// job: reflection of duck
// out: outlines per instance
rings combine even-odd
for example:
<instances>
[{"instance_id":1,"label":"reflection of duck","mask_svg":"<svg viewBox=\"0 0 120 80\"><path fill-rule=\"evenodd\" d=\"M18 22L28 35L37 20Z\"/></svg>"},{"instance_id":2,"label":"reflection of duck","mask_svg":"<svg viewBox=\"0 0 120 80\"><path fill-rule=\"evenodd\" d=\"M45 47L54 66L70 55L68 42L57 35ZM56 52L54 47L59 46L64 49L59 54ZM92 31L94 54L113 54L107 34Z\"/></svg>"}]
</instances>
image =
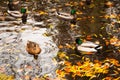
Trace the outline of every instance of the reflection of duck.
<instances>
[{"instance_id":1,"label":"reflection of duck","mask_svg":"<svg viewBox=\"0 0 120 80\"><path fill-rule=\"evenodd\" d=\"M34 42L30 41L28 41L26 46L26 50L29 54L34 55L34 59L38 59L38 55L40 54L41 50L38 44Z\"/></svg>"},{"instance_id":2,"label":"reflection of duck","mask_svg":"<svg viewBox=\"0 0 120 80\"><path fill-rule=\"evenodd\" d=\"M71 20L69 19L74 19L74 16L68 13L62 12L56 12L56 15L61 18Z\"/></svg>"},{"instance_id":3,"label":"reflection of duck","mask_svg":"<svg viewBox=\"0 0 120 80\"><path fill-rule=\"evenodd\" d=\"M100 49L103 47L99 45L89 41L84 42L83 43L81 39L77 38L76 40L77 46L77 50L82 53L85 54L95 53Z\"/></svg>"}]
</instances>

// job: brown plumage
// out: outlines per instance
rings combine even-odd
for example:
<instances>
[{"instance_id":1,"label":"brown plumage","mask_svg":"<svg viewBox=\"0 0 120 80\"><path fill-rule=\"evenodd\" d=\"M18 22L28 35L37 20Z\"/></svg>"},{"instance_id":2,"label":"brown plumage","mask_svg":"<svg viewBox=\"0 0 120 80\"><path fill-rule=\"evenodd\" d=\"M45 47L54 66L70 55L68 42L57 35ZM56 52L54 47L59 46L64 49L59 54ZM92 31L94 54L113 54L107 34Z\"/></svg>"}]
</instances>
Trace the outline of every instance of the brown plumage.
<instances>
[{"instance_id":1,"label":"brown plumage","mask_svg":"<svg viewBox=\"0 0 120 80\"><path fill-rule=\"evenodd\" d=\"M41 49L37 43L30 41L28 41L26 47L26 51L30 54L34 56L34 59L38 59L38 55L40 54L41 50Z\"/></svg>"}]
</instances>

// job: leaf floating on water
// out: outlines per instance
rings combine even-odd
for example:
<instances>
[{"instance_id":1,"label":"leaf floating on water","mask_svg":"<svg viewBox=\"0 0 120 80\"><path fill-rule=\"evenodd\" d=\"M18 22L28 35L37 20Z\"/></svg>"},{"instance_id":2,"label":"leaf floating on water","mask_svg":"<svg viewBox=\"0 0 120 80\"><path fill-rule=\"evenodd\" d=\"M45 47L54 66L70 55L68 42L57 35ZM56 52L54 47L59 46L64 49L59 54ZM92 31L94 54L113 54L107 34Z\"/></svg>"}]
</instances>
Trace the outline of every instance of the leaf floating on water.
<instances>
[{"instance_id":1,"label":"leaf floating on water","mask_svg":"<svg viewBox=\"0 0 120 80\"><path fill-rule=\"evenodd\" d=\"M72 48L72 47L70 44L66 44L67 49L68 48Z\"/></svg>"},{"instance_id":2,"label":"leaf floating on water","mask_svg":"<svg viewBox=\"0 0 120 80\"><path fill-rule=\"evenodd\" d=\"M8 76L5 74L1 74L0 72L0 79L3 80L14 80L14 77L12 76Z\"/></svg>"},{"instance_id":3,"label":"leaf floating on water","mask_svg":"<svg viewBox=\"0 0 120 80\"><path fill-rule=\"evenodd\" d=\"M75 63L79 66L83 65L79 62Z\"/></svg>"},{"instance_id":4,"label":"leaf floating on water","mask_svg":"<svg viewBox=\"0 0 120 80\"><path fill-rule=\"evenodd\" d=\"M113 70L115 73L115 75L119 74L119 72L115 70Z\"/></svg>"},{"instance_id":5,"label":"leaf floating on water","mask_svg":"<svg viewBox=\"0 0 120 80\"><path fill-rule=\"evenodd\" d=\"M71 66L71 63L69 61L65 61L64 64L67 66Z\"/></svg>"},{"instance_id":6,"label":"leaf floating on water","mask_svg":"<svg viewBox=\"0 0 120 80\"><path fill-rule=\"evenodd\" d=\"M98 37L96 34L93 34L93 36Z\"/></svg>"},{"instance_id":7,"label":"leaf floating on water","mask_svg":"<svg viewBox=\"0 0 120 80\"><path fill-rule=\"evenodd\" d=\"M103 35L101 34L98 35L101 37L103 37Z\"/></svg>"},{"instance_id":8,"label":"leaf floating on water","mask_svg":"<svg viewBox=\"0 0 120 80\"><path fill-rule=\"evenodd\" d=\"M77 15L79 15L83 14L83 12L76 12Z\"/></svg>"},{"instance_id":9,"label":"leaf floating on water","mask_svg":"<svg viewBox=\"0 0 120 80\"><path fill-rule=\"evenodd\" d=\"M66 73L61 70L56 70L56 72L58 75L58 76L62 78L66 76L65 75Z\"/></svg>"},{"instance_id":10,"label":"leaf floating on water","mask_svg":"<svg viewBox=\"0 0 120 80\"><path fill-rule=\"evenodd\" d=\"M64 48L63 45L59 45L58 48L60 49Z\"/></svg>"},{"instance_id":11,"label":"leaf floating on water","mask_svg":"<svg viewBox=\"0 0 120 80\"><path fill-rule=\"evenodd\" d=\"M78 18L76 19L77 21L82 20L82 18Z\"/></svg>"},{"instance_id":12,"label":"leaf floating on water","mask_svg":"<svg viewBox=\"0 0 120 80\"><path fill-rule=\"evenodd\" d=\"M106 77L102 80L112 80L112 77Z\"/></svg>"},{"instance_id":13,"label":"leaf floating on water","mask_svg":"<svg viewBox=\"0 0 120 80\"><path fill-rule=\"evenodd\" d=\"M91 8L95 7L95 4L92 4L88 7Z\"/></svg>"},{"instance_id":14,"label":"leaf floating on water","mask_svg":"<svg viewBox=\"0 0 120 80\"><path fill-rule=\"evenodd\" d=\"M67 59L68 61L69 58L66 54L65 52L59 52L58 55L59 58L62 59Z\"/></svg>"},{"instance_id":15,"label":"leaf floating on water","mask_svg":"<svg viewBox=\"0 0 120 80\"><path fill-rule=\"evenodd\" d=\"M44 33L43 36L47 37L52 35L48 33Z\"/></svg>"},{"instance_id":16,"label":"leaf floating on water","mask_svg":"<svg viewBox=\"0 0 120 80\"><path fill-rule=\"evenodd\" d=\"M54 29L52 28L55 26L51 25L49 27L50 29Z\"/></svg>"},{"instance_id":17,"label":"leaf floating on water","mask_svg":"<svg viewBox=\"0 0 120 80\"><path fill-rule=\"evenodd\" d=\"M43 11L39 11L39 14L42 15L46 15L49 14Z\"/></svg>"},{"instance_id":18,"label":"leaf floating on water","mask_svg":"<svg viewBox=\"0 0 120 80\"><path fill-rule=\"evenodd\" d=\"M102 27L100 28L101 30L105 28L106 27Z\"/></svg>"}]
</instances>

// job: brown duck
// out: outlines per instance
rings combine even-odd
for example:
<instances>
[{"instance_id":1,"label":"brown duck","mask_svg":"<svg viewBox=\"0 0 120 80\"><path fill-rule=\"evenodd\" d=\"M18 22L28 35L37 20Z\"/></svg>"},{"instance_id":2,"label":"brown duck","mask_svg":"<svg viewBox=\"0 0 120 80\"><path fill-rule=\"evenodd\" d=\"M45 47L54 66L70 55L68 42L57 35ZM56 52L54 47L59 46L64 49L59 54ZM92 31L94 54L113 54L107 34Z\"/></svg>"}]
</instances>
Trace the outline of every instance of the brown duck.
<instances>
[{"instance_id":1,"label":"brown duck","mask_svg":"<svg viewBox=\"0 0 120 80\"><path fill-rule=\"evenodd\" d=\"M37 61L38 57L39 53L40 55L41 49L37 43L30 41L28 41L26 47L26 51L30 54L34 56L34 60L35 58Z\"/></svg>"}]
</instances>

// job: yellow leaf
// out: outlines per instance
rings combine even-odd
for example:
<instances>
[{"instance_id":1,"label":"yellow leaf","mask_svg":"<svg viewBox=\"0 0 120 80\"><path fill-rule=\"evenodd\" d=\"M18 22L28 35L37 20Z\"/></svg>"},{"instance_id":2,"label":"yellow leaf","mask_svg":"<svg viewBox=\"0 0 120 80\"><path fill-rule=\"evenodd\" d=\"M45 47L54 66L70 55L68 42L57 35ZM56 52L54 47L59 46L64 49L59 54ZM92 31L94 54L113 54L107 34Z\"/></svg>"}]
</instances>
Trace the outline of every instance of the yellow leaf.
<instances>
[{"instance_id":1,"label":"yellow leaf","mask_svg":"<svg viewBox=\"0 0 120 80\"><path fill-rule=\"evenodd\" d=\"M92 4L88 7L91 8L95 7L95 4Z\"/></svg>"},{"instance_id":2,"label":"yellow leaf","mask_svg":"<svg viewBox=\"0 0 120 80\"><path fill-rule=\"evenodd\" d=\"M96 34L93 34L93 36L98 37Z\"/></svg>"},{"instance_id":3,"label":"yellow leaf","mask_svg":"<svg viewBox=\"0 0 120 80\"><path fill-rule=\"evenodd\" d=\"M90 77L94 75L93 72L86 72L85 76Z\"/></svg>"},{"instance_id":4,"label":"yellow leaf","mask_svg":"<svg viewBox=\"0 0 120 80\"><path fill-rule=\"evenodd\" d=\"M59 58L62 59L64 58L69 59L69 58L66 54L65 52L59 52L58 55Z\"/></svg>"},{"instance_id":5,"label":"yellow leaf","mask_svg":"<svg viewBox=\"0 0 120 80\"><path fill-rule=\"evenodd\" d=\"M83 14L83 12L76 12L77 15Z\"/></svg>"},{"instance_id":6,"label":"yellow leaf","mask_svg":"<svg viewBox=\"0 0 120 80\"><path fill-rule=\"evenodd\" d=\"M47 13L43 11L40 11L39 14L42 15L47 15Z\"/></svg>"},{"instance_id":7,"label":"yellow leaf","mask_svg":"<svg viewBox=\"0 0 120 80\"><path fill-rule=\"evenodd\" d=\"M82 19L83 18L77 18L76 20L78 21Z\"/></svg>"},{"instance_id":8,"label":"yellow leaf","mask_svg":"<svg viewBox=\"0 0 120 80\"><path fill-rule=\"evenodd\" d=\"M64 71L60 70L56 70L56 75L57 73L58 77L62 77L61 78L65 77L65 73L66 74Z\"/></svg>"},{"instance_id":9,"label":"yellow leaf","mask_svg":"<svg viewBox=\"0 0 120 80\"><path fill-rule=\"evenodd\" d=\"M112 70L116 73L114 74L119 74L119 72L114 70Z\"/></svg>"},{"instance_id":10,"label":"yellow leaf","mask_svg":"<svg viewBox=\"0 0 120 80\"><path fill-rule=\"evenodd\" d=\"M3 80L14 80L14 77L12 76L8 76L5 74L1 74L0 72L0 79Z\"/></svg>"}]
</instances>

